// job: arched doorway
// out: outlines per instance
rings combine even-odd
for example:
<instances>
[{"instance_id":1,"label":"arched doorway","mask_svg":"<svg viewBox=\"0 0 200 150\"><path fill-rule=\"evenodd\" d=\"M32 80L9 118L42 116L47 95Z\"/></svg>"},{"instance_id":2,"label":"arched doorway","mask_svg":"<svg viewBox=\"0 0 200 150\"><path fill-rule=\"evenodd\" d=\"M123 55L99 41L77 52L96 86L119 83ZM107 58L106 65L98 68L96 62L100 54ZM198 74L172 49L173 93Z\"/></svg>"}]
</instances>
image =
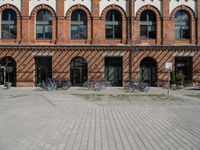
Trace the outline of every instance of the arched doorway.
<instances>
[{"instance_id":1,"label":"arched doorway","mask_svg":"<svg viewBox=\"0 0 200 150\"><path fill-rule=\"evenodd\" d=\"M156 61L152 58L147 57L143 59L140 64L140 68L141 80L149 84L149 85L154 86L156 85L157 77L157 65Z\"/></svg>"},{"instance_id":2,"label":"arched doorway","mask_svg":"<svg viewBox=\"0 0 200 150\"><path fill-rule=\"evenodd\" d=\"M70 79L73 86L82 86L85 81L87 81L87 63L85 59L81 57L74 57L76 58L72 59L70 66Z\"/></svg>"},{"instance_id":3,"label":"arched doorway","mask_svg":"<svg viewBox=\"0 0 200 150\"><path fill-rule=\"evenodd\" d=\"M3 71L1 68L1 74L0 72L1 80L2 81L0 81L2 85L4 82L10 82L12 83L11 86L16 86L16 64L15 60L11 57L5 57L3 58L2 58L0 62L1 66L5 67ZM3 76L5 70L6 74L5 79ZM7 81L4 81L5 80Z\"/></svg>"}]
</instances>

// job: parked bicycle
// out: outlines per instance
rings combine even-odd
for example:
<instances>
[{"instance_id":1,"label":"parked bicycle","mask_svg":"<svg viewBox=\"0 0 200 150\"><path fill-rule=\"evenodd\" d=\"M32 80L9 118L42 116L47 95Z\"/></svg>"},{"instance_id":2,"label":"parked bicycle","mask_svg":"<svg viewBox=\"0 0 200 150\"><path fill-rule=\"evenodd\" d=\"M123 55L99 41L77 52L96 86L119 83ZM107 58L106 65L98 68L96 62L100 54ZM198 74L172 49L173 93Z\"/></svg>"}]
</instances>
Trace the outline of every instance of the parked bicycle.
<instances>
[{"instance_id":1,"label":"parked bicycle","mask_svg":"<svg viewBox=\"0 0 200 150\"><path fill-rule=\"evenodd\" d=\"M49 79L45 82L43 79L42 82L38 83L36 86L36 90L42 91L41 90L51 91L56 89L56 85L54 81L53 83L53 81Z\"/></svg>"},{"instance_id":2,"label":"parked bicycle","mask_svg":"<svg viewBox=\"0 0 200 150\"><path fill-rule=\"evenodd\" d=\"M70 88L71 86L72 85L70 80L60 79L55 79L55 84L56 82L57 88L56 87L57 91L59 89L66 90Z\"/></svg>"},{"instance_id":3,"label":"parked bicycle","mask_svg":"<svg viewBox=\"0 0 200 150\"><path fill-rule=\"evenodd\" d=\"M126 84L125 82L124 89L127 90L132 91L133 93L133 91L148 92L149 90L149 85L146 83L140 80L134 80L130 81L129 80Z\"/></svg>"},{"instance_id":4,"label":"parked bicycle","mask_svg":"<svg viewBox=\"0 0 200 150\"><path fill-rule=\"evenodd\" d=\"M111 87L111 83L109 81L101 80L103 81L97 80L89 80L91 81L87 81L83 84L83 88L84 87L90 90L99 91L103 89L105 89L109 87Z\"/></svg>"},{"instance_id":5,"label":"parked bicycle","mask_svg":"<svg viewBox=\"0 0 200 150\"><path fill-rule=\"evenodd\" d=\"M40 91L43 90L50 91L62 89L62 90L66 90L70 88L71 87L71 83L70 80L60 79L55 79L53 80L49 79L45 82L44 80L36 85L36 90Z\"/></svg>"}]
</instances>

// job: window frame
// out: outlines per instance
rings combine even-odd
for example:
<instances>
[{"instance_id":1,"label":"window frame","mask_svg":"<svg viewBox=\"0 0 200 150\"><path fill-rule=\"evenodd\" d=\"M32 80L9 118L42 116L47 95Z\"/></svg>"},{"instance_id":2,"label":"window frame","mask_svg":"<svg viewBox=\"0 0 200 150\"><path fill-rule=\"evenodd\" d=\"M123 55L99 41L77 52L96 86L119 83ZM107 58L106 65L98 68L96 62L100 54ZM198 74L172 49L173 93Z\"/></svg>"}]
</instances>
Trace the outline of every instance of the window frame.
<instances>
[{"instance_id":1,"label":"window frame","mask_svg":"<svg viewBox=\"0 0 200 150\"><path fill-rule=\"evenodd\" d=\"M74 10L71 15L70 22L71 20L70 27L70 32L71 34L70 35L72 36L70 36L72 40L84 40L88 38L88 18L86 14L83 10L79 9L78 10ZM81 32L82 28L84 32L83 33L83 34L85 36L81 37ZM73 36L74 34L71 32L75 31L76 33L75 35L77 35L77 37ZM72 30L75 26L76 30ZM73 21L73 17L75 17L77 20L74 19ZM75 16L76 15L78 16Z\"/></svg>"},{"instance_id":2,"label":"window frame","mask_svg":"<svg viewBox=\"0 0 200 150\"><path fill-rule=\"evenodd\" d=\"M191 27L190 18L187 12L186 12L182 10L179 10L181 11L176 12L174 20L174 29L175 39L178 40L190 40L191 38ZM187 19L189 20L185 21L182 20L178 22L177 23L176 18L178 14L179 13L187 15ZM184 27L188 32L188 34L186 38L184 38ZM179 28L179 37L175 36L177 35L176 32L177 31L176 28L179 27L178 30ZM182 16L183 18L183 15Z\"/></svg>"},{"instance_id":3,"label":"window frame","mask_svg":"<svg viewBox=\"0 0 200 150\"><path fill-rule=\"evenodd\" d=\"M44 9L39 11L38 12L36 16L36 40L51 40L53 36L53 18L51 13L50 12L50 11ZM39 38L37 34L41 34L38 31L38 27L42 27L42 33L41 31L42 36L40 37ZM39 13L43 13L42 20L38 20L38 17ZM49 31L49 28L51 32L47 32L46 33L46 28ZM46 17L48 17L48 20L46 20ZM48 35L48 34L50 34L49 38Z\"/></svg>"},{"instance_id":4,"label":"window frame","mask_svg":"<svg viewBox=\"0 0 200 150\"><path fill-rule=\"evenodd\" d=\"M105 20L105 38L108 39L122 39L122 17L121 13L116 10L111 10L107 12ZM108 37L108 33L107 32L109 26L112 31L112 37ZM112 16L112 20L110 20L108 21L109 12ZM118 38L117 36L117 32L118 31L120 31L120 34ZM115 18L116 16L114 15L118 15L117 17L120 19L116 20ZM117 31L115 30L117 29Z\"/></svg>"},{"instance_id":5,"label":"window frame","mask_svg":"<svg viewBox=\"0 0 200 150\"><path fill-rule=\"evenodd\" d=\"M5 10L4 10L1 16L1 39L10 40L17 39L17 16L16 12L12 9L7 9ZM8 20L3 20L4 15L7 15L4 13L8 13ZM11 36L12 27L15 30L13 30L14 32L14 37ZM7 35L6 33L7 36L5 37L3 32L5 31L8 31ZM13 21L12 18L12 17L14 17ZM11 14L12 13L14 14ZM13 15L15 16L12 16Z\"/></svg>"},{"instance_id":6,"label":"window frame","mask_svg":"<svg viewBox=\"0 0 200 150\"><path fill-rule=\"evenodd\" d=\"M143 40L148 39L156 39L157 35L157 24L156 24L157 22L156 15L154 14L155 13L149 10L144 10L146 11L142 12L141 17L140 15L140 39L145 39ZM142 27L141 26L146 27L146 37L145 37L141 35L142 30L141 29ZM141 21L143 20L141 19L144 14L147 19L145 21ZM155 19L154 21L150 21L150 15L153 15L154 20ZM153 32L155 37L150 37L150 32ZM153 28L156 30L152 31L154 30L150 30L150 28L153 29Z\"/></svg>"}]
</instances>

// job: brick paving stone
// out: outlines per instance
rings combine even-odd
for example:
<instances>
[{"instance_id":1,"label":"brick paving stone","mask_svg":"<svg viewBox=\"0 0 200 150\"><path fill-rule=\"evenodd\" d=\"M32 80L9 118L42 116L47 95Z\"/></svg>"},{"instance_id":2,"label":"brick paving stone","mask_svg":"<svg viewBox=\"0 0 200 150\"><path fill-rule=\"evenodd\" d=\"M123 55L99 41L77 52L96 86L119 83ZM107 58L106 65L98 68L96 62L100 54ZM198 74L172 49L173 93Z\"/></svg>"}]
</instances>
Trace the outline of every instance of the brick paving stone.
<instances>
[{"instance_id":1,"label":"brick paving stone","mask_svg":"<svg viewBox=\"0 0 200 150\"><path fill-rule=\"evenodd\" d=\"M183 91L172 91L173 97L159 96L152 96L147 94L137 93L128 93L130 97L124 98L119 94L128 94L118 89L112 89L105 91L96 92L77 89L73 88L67 91L37 92L30 89L20 89L14 88L10 90L0 90L0 150L161 150L172 150L176 149L183 150L200 150L200 99L188 97ZM156 94L156 92L164 93L165 91L161 89L152 89L149 94ZM167 97L163 99L161 97Z\"/></svg>"}]
</instances>

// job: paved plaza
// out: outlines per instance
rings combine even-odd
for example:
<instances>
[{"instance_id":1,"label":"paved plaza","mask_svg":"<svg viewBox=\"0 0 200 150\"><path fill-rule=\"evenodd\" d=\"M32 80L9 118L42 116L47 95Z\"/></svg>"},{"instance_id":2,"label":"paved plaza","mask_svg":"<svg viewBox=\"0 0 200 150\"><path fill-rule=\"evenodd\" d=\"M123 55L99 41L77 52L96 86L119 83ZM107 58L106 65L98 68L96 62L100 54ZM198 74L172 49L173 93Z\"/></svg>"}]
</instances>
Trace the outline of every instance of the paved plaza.
<instances>
[{"instance_id":1,"label":"paved plaza","mask_svg":"<svg viewBox=\"0 0 200 150\"><path fill-rule=\"evenodd\" d=\"M199 90L189 90L171 91L171 96L166 96L166 89L152 88L149 93L131 93L118 88L113 88L101 91L91 91L81 88L71 88L66 91L36 91L32 88L25 89L19 88L13 88L9 90L0 89L0 150L163 150L200 150L200 97L197 96L200 92Z\"/></svg>"}]
</instances>

